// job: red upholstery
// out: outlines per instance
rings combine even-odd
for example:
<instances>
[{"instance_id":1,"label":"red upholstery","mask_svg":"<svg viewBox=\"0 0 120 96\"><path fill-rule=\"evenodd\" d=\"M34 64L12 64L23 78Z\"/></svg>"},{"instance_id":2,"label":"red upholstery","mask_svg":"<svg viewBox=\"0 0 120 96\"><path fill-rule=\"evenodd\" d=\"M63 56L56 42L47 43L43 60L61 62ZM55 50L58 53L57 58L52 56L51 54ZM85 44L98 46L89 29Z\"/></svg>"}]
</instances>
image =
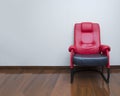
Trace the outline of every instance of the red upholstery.
<instances>
[{"instance_id":1,"label":"red upholstery","mask_svg":"<svg viewBox=\"0 0 120 96\"><path fill-rule=\"evenodd\" d=\"M107 51L106 50L110 51L110 47L106 45L101 45L100 47L100 51L103 52Z\"/></svg>"},{"instance_id":2,"label":"red upholstery","mask_svg":"<svg viewBox=\"0 0 120 96\"><path fill-rule=\"evenodd\" d=\"M76 48L76 52L82 54L94 54L99 53L100 39L100 34L99 25L95 23L93 24L94 23L84 22L86 23L81 23L75 24L74 31L74 44Z\"/></svg>"},{"instance_id":3,"label":"red upholstery","mask_svg":"<svg viewBox=\"0 0 120 96\"><path fill-rule=\"evenodd\" d=\"M89 22L85 22L87 23L82 23L81 26L81 31L84 32L93 32L93 24Z\"/></svg>"},{"instance_id":4,"label":"red upholstery","mask_svg":"<svg viewBox=\"0 0 120 96\"><path fill-rule=\"evenodd\" d=\"M75 67L73 65L72 59L74 54L99 54L99 53L107 55L109 58L109 55L110 47L105 45L101 45L100 38L100 29L99 24L95 23L87 22L81 22L83 23L79 23L75 24L74 29L74 45L71 45L69 48L69 52L71 52L70 63L71 61L70 68L71 68ZM110 67L110 65L108 61L107 67Z\"/></svg>"}]
</instances>

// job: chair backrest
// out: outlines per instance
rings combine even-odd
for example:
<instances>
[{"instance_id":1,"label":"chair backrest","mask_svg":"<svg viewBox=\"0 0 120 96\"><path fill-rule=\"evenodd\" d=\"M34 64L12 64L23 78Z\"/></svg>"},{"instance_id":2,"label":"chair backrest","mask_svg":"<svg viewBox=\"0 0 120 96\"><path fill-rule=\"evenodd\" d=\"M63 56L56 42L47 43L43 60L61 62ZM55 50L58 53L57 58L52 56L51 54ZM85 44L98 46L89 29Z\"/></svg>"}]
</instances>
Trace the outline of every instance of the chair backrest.
<instances>
[{"instance_id":1,"label":"chair backrest","mask_svg":"<svg viewBox=\"0 0 120 96\"><path fill-rule=\"evenodd\" d=\"M99 48L101 43L100 40L100 29L99 24L95 23L87 22L84 22L80 23L76 23L74 27L74 45L76 48L75 52L81 54L98 54L99 52Z\"/></svg>"}]
</instances>

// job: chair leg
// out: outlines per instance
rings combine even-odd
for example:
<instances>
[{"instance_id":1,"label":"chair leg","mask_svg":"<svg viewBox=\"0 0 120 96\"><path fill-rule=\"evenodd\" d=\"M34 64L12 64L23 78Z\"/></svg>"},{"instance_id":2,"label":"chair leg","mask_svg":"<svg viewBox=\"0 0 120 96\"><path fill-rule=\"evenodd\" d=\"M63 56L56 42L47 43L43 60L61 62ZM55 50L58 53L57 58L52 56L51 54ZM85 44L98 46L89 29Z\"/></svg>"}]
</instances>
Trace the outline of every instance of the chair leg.
<instances>
[{"instance_id":1,"label":"chair leg","mask_svg":"<svg viewBox=\"0 0 120 96\"><path fill-rule=\"evenodd\" d=\"M110 68L107 68L107 83L109 83L110 73Z\"/></svg>"},{"instance_id":2,"label":"chair leg","mask_svg":"<svg viewBox=\"0 0 120 96\"><path fill-rule=\"evenodd\" d=\"M102 65L102 70L101 70L103 74L104 70L104 67Z\"/></svg>"},{"instance_id":3,"label":"chair leg","mask_svg":"<svg viewBox=\"0 0 120 96\"><path fill-rule=\"evenodd\" d=\"M73 83L74 77L74 69L72 67L71 72L71 85Z\"/></svg>"},{"instance_id":4,"label":"chair leg","mask_svg":"<svg viewBox=\"0 0 120 96\"><path fill-rule=\"evenodd\" d=\"M106 82L107 83L109 83L110 75L110 68L107 68L107 76L104 75L104 68L103 66L101 70L77 70L74 68L71 69L71 74L70 81L72 85L74 78L74 73L80 71L95 71L100 73L103 78Z\"/></svg>"},{"instance_id":5,"label":"chair leg","mask_svg":"<svg viewBox=\"0 0 120 96\"><path fill-rule=\"evenodd\" d=\"M103 72L101 72L101 74L104 80L108 83L109 83L110 73L110 68L107 68L107 74L106 78Z\"/></svg>"}]
</instances>

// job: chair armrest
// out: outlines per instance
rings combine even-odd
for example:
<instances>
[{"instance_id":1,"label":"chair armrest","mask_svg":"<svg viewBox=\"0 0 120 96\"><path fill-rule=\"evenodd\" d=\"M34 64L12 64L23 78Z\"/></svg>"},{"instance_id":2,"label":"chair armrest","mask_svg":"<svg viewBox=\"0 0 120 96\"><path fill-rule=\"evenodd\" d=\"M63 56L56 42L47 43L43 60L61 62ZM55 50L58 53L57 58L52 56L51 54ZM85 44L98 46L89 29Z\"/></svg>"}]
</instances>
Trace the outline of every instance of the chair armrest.
<instances>
[{"instance_id":1,"label":"chair armrest","mask_svg":"<svg viewBox=\"0 0 120 96\"><path fill-rule=\"evenodd\" d=\"M68 50L69 50L70 53L73 49L73 52L75 52L75 46L73 45L71 45Z\"/></svg>"},{"instance_id":2,"label":"chair armrest","mask_svg":"<svg viewBox=\"0 0 120 96\"><path fill-rule=\"evenodd\" d=\"M101 45L100 47L100 51L103 52L107 51L105 50L109 51L112 49L107 45Z\"/></svg>"},{"instance_id":3,"label":"chair armrest","mask_svg":"<svg viewBox=\"0 0 120 96\"><path fill-rule=\"evenodd\" d=\"M71 50L70 55L70 68L72 69L74 66L73 62L73 58L74 54L75 54L73 50Z\"/></svg>"},{"instance_id":4,"label":"chair armrest","mask_svg":"<svg viewBox=\"0 0 120 96\"><path fill-rule=\"evenodd\" d=\"M71 45L68 49L68 50L70 53L70 68L72 69L74 66L73 61L73 57L75 53L75 49L76 49L74 45Z\"/></svg>"},{"instance_id":5,"label":"chair armrest","mask_svg":"<svg viewBox=\"0 0 120 96\"><path fill-rule=\"evenodd\" d=\"M110 68L110 61L109 57L110 59L109 52L111 49L108 45L101 45L100 48L100 53L101 51L103 55L104 53L108 58L108 64L105 66L108 68Z\"/></svg>"}]
</instances>

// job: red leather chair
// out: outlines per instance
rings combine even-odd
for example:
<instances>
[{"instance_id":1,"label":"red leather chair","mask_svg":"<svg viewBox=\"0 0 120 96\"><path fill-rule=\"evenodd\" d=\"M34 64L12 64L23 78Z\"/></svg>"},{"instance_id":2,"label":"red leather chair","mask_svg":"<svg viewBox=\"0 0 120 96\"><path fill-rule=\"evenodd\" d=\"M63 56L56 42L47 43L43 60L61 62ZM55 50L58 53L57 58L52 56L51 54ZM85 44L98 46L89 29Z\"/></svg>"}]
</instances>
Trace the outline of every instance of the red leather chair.
<instances>
[{"instance_id":1,"label":"red leather chair","mask_svg":"<svg viewBox=\"0 0 120 96\"><path fill-rule=\"evenodd\" d=\"M110 66L109 55L110 47L106 45L102 45L100 39L100 29L99 24L90 22L81 22L83 23L79 23L75 24L74 29L74 44L69 47L70 57L70 61L71 77L71 83L73 82L74 74L76 71L76 67L74 67L74 65L79 66L87 66L89 69L89 66L98 67L99 67L100 70L96 69L98 70L95 71L100 72L100 73L105 81L108 83L109 83L110 73ZM107 72L107 77L103 74L103 70L106 66Z\"/></svg>"}]
</instances>

